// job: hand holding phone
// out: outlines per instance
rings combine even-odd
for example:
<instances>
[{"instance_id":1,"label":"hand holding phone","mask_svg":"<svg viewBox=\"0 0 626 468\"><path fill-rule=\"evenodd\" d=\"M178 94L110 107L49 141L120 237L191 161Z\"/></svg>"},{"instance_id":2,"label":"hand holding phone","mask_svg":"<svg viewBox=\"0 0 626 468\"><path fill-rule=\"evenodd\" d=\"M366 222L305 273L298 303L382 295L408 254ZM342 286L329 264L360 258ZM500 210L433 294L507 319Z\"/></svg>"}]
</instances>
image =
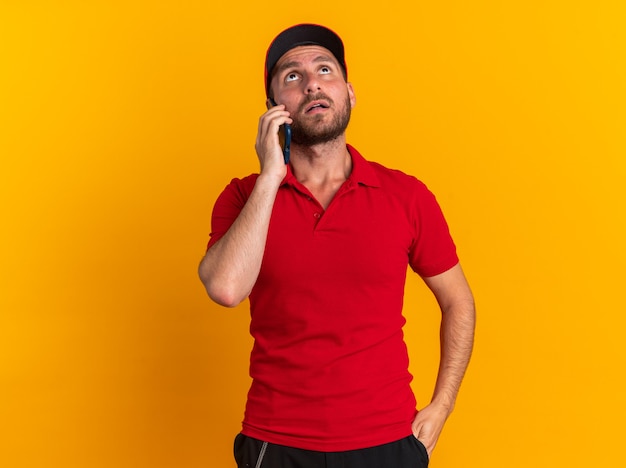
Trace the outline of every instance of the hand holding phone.
<instances>
[{"instance_id":1,"label":"hand holding phone","mask_svg":"<svg viewBox=\"0 0 626 468\"><path fill-rule=\"evenodd\" d=\"M289 164L290 154L291 132L291 126L285 123L280 126L279 135L279 139L282 149L285 164ZM269 97L268 101L271 106L275 106L277 105L273 98Z\"/></svg>"}]
</instances>

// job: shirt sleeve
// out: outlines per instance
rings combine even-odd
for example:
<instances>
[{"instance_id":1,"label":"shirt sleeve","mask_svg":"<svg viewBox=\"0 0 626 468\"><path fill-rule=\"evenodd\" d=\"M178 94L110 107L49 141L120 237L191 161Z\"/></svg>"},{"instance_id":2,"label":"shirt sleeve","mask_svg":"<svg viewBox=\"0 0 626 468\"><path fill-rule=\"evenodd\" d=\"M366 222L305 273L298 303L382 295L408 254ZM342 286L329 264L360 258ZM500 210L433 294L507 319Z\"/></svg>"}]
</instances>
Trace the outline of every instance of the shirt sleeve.
<instances>
[{"instance_id":1,"label":"shirt sleeve","mask_svg":"<svg viewBox=\"0 0 626 468\"><path fill-rule=\"evenodd\" d=\"M242 179L235 178L228 184L216 200L213 210L211 220L211 229L210 238L207 246L207 250L217 242L230 228L239 215L249 197L256 180L256 174Z\"/></svg>"},{"instance_id":2,"label":"shirt sleeve","mask_svg":"<svg viewBox=\"0 0 626 468\"><path fill-rule=\"evenodd\" d=\"M422 277L434 276L444 272L455 266L459 261L456 251L456 247L450 233L449 228L441 209L433 193L422 183L422 182L418 181L414 194L412 210L413 219L412 220L415 231L414 241L409 253L409 262L412 269Z\"/></svg>"}]
</instances>

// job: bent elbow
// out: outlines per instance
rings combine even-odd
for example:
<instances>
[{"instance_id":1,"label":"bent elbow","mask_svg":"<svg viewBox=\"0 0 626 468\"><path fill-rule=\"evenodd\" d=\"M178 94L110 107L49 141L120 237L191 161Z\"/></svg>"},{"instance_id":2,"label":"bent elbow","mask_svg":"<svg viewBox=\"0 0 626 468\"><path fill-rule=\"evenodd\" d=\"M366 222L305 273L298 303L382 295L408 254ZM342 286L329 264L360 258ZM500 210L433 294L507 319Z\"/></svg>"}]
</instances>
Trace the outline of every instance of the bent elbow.
<instances>
[{"instance_id":1,"label":"bent elbow","mask_svg":"<svg viewBox=\"0 0 626 468\"><path fill-rule=\"evenodd\" d=\"M208 295L212 301L222 306L232 308L237 306L243 302L248 296L251 291L251 286L247 285L240 272L229 269L216 269L213 262L207 261L206 255L198 268L198 275L205 288Z\"/></svg>"},{"instance_id":2,"label":"bent elbow","mask_svg":"<svg viewBox=\"0 0 626 468\"><path fill-rule=\"evenodd\" d=\"M245 300L247 296L236 295L234 291L228 290L228 288L216 289L206 288L208 294L211 299L216 303L222 306L230 308L234 308L240 304Z\"/></svg>"},{"instance_id":3,"label":"bent elbow","mask_svg":"<svg viewBox=\"0 0 626 468\"><path fill-rule=\"evenodd\" d=\"M218 281L208 276L201 271L199 271L200 280L201 280L210 299L219 305L230 308L236 307L240 304L247 298L248 294L243 294L237 290L233 281Z\"/></svg>"}]
</instances>

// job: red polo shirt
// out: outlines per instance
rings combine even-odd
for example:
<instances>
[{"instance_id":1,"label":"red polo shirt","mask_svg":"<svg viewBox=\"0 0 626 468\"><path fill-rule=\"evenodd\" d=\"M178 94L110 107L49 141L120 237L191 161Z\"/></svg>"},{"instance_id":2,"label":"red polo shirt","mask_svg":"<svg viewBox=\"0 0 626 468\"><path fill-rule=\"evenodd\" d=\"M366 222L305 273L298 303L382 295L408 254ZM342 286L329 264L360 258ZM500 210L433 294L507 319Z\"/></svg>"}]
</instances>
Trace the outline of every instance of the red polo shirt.
<instances>
[{"instance_id":1,"label":"red polo shirt","mask_svg":"<svg viewBox=\"0 0 626 468\"><path fill-rule=\"evenodd\" d=\"M250 295L251 333L255 340L251 356L250 371L253 381L249 392L242 432L249 436L276 444L318 451L344 451L384 444L410 435L417 405L409 384L413 378L408 371L408 357L402 330L405 320L402 314L404 284L408 265L421 276L435 276L458 264L456 250L440 208L431 192L416 178L365 160L354 148L348 146L354 169L325 211L289 169L275 200L260 275ZM257 178L257 174L241 179L234 179L219 197L214 208L209 248L227 231L248 199Z\"/></svg>"}]
</instances>

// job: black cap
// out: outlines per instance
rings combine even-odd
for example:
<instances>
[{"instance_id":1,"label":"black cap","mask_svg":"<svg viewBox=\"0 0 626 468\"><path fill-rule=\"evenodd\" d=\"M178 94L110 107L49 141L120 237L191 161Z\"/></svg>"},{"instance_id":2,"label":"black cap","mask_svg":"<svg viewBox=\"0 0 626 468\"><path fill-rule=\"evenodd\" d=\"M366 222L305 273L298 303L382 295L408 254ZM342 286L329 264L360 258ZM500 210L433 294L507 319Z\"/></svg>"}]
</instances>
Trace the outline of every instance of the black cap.
<instances>
[{"instance_id":1,"label":"black cap","mask_svg":"<svg viewBox=\"0 0 626 468\"><path fill-rule=\"evenodd\" d=\"M345 61L344 47L341 38L333 31L323 26L314 24L300 24L291 27L280 33L271 43L267 51L265 63L265 80L266 94L269 95L270 84L272 75L272 71L279 59L287 52L295 47L307 45L317 45L328 49L335 57L342 67L347 79L347 67Z\"/></svg>"}]
</instances>

